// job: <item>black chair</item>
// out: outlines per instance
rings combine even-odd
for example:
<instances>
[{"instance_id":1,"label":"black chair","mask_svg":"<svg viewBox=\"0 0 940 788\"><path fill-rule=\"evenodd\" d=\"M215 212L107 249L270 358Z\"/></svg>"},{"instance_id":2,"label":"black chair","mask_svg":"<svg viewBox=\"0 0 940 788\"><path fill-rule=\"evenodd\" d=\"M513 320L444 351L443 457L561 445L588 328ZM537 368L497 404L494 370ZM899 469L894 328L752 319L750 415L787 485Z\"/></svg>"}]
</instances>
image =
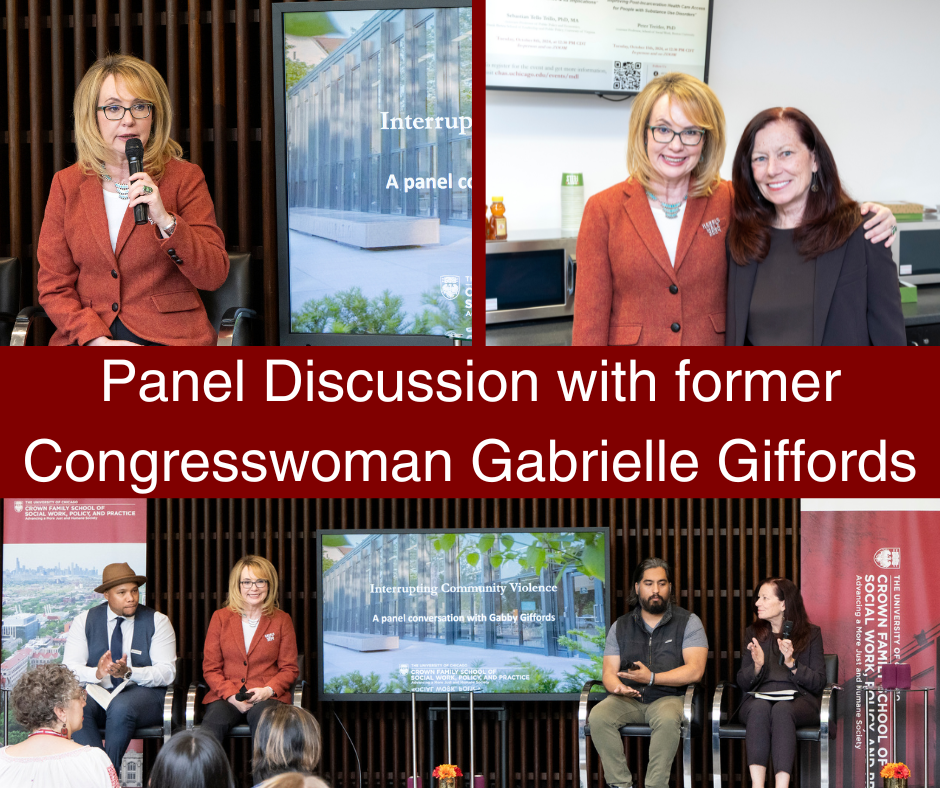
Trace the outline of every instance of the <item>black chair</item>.
<instances>
[{"instance_id":1,"label":"black chair","mask_svg":"<svg viewBox=\"0 0 940 788\"><path fill-rule=\"evenodd\" d=\"M186 730L191 731L200 727L197 717L196 710L202 708L202 701L209 688L202 675L202 659L200 658L194 663L193 681L190 685L186 698L185 711L185 724ZM297 662L299 671L298 677L295 681L291 691L294 706L302 709L303 699L303 694L306 684L304 677L304 655L299 653ZM233 738L250 738L251 734L248 723L232 727L228 735ZM202 715L200 712L199 717L201 722Z\"/></svg>"},{"instance_id":2,"label":"black chair","mask_svg":"<svg viewBox=\"0 0 940 788\"><path fill-rule=\"evenodd\" d=\"M700 682L688 686L684 695L683 706L683 716L680 729L682 745L679 751L681 764L683 788L692 788L693 781L692 762L692 739L700 734L703 727L705 710L704 687ZM596 686L603 686L602 681L590 680L583 686L578 706L580 787L585 788L589 786L587 760L590 731L588 720L588 704L593 699L600 700L607 696L599 693L591 693L591 689ZM621 728L620 733L623 738L633 737L650 738L652 734L651 728L644 724L630 724Z\"/></svg>"},{"instance_id":3,"label":"black chair","mask_svg":"<svg viewBox=\"0 0 940 788\"><path fill-rule=\"evenodd\" d=\"M253 266L249 253L229 253L230 269L225 283L216 291L199 291L210 321L218 333L217 346L232 346L249 345L256 342L261 322L256 311L250 306L255 300L252 295L259 291L254 284L255 270L260 271L260 266ZM40 319L49 320L42 307L28 306L17 314L10 344L14 346L24 346L36 321Z\"/></svg>"},{"instance_id":4,"label":"black chair","mask_svg":"<svg viewBox=\"0 0 940 788\"><path fill-rule=\"evenodd\" d=\"M834 755L832 741L837 733L837 692L842 689L838 684L838 654L824 654L827 684L822 695L819 726L797 728L797 739L800 752L800 785L810 788L828 788L835 785L836 759ZM722 703L726 695L733 694L740 695L737 685L731 682L721 682L717 685L713 699L711 717L712 743L712 775L714 788L721 788L722 771L720 757L720 743L722 739L745 739L745 726L738 722L730 722L728 712L722 712Z\"/></svg>"},{"instance_id":5,"label":"black chair","mask_svg":"<svg viewBox=\"0 0 940 788\"><path fill-rule=\"evenodd\" d=\"M15 320L19 309L21 267L19 259L14 257L0 258L0 346L6 346L10 343Z\"/></svg>"}]
</instances>

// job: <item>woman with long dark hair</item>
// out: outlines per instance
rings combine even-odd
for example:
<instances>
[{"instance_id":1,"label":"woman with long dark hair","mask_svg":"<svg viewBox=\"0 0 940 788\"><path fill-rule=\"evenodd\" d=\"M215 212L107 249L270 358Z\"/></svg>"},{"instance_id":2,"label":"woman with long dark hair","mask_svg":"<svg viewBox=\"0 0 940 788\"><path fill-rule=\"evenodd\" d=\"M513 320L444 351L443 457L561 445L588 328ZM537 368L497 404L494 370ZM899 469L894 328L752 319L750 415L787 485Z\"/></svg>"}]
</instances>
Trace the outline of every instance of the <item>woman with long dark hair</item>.
<instances>
[{"instance_id":1,"label":"woman with long dark hair","mask_svg":"<svg viewBox=\"0 0 940 788\"><path fill-rule=\"evenodd\" d=\"M726 345L906 345L896 267L886 247L866 242L860 207L843 189L832 152L816 125L798 109L776 107L757 114L746 127L734 157L732 219L728 240L729 260Z\"/></svg>"},{"instance_id":2,"label":"woman with long dark hair","mask_svg":"<svg viewBox=\"0 0 940 788\"><path fill-rule=\"evenodd\" d=\"M820 629L809 621L799 589L787 578L773 577L763 581L756 592L756 619L747 629L744 636L745 648L736 681L742 691L768 693L792 691L792 699L767 700L748 694L741 707L740 716L746 726L746 743L747 757L753 788L764 788L768 759L772 756L775 772L775 788L786 788L789 784L796 748L796 729L818 721L822 694L826 681L823 643Z\"/></svg>"}]
</instances>

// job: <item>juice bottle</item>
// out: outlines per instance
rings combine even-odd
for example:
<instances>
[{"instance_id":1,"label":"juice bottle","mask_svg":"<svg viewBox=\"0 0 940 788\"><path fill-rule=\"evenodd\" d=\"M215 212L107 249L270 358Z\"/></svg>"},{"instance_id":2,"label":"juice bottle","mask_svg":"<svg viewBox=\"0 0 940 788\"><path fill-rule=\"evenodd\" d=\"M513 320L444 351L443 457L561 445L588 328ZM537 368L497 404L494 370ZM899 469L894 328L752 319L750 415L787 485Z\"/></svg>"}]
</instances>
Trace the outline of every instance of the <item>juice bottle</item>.
<instances>
[{"instance_id":1,"label":"juice bottle","mask_svg":"<svg viewBox=\"0 0 940 788\"><path fill-rule=\"evenodd\" d=\"M507 229L507 221L504 216L505 212L505 208L502 196L495 196L491 198L492 200L491 211L492 215L490 221L492 238L495 240L505 240L508 234Z\"/></svg>"}]
</instances>

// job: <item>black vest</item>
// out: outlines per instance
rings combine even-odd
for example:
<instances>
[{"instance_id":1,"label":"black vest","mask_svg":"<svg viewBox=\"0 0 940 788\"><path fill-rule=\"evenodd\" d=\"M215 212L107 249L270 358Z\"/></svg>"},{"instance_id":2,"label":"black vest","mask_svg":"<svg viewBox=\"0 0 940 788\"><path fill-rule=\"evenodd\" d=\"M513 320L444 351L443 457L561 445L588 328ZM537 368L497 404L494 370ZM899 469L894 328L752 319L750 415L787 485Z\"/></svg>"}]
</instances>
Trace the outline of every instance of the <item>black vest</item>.
<instances>
[{"instance_id":1,"label":"black vest","mask_svg":"<svg viewBox=\"0 0 940 788\"><path fill-rule=\"evenodd\" d=\"M155 610L144 605L138 605L134 617L134 631L131 648L136 652L130 656L128 661L133 667L152 666L150 648L155 628ZM110 649L107 624L108 603L106 602L89 610L86 618L85 631L88 648L87 667L96 667L102 655ZM123 656L112 654L112 658L116 661Z\"/></svg>"},{"instance_id":2,"label":"black vest","mask_svg":"<svg viewBox=\"0 0 940 788\"><path fill-rule=\"evenodd\" d=\"M616 620L618 646L620 651L621 671L626 671L628 663L636 661L642 662L654 673L666 672L684 665L682 646L684 635L691 613L670 603L663 617L652 633L648 632L641 618L641 609L639 605ZM684 695L685 688L659 685L649 686L621 678L621 682L640 691L642 702L649 703L666 696Z\"/></svg>"}]
</instances>

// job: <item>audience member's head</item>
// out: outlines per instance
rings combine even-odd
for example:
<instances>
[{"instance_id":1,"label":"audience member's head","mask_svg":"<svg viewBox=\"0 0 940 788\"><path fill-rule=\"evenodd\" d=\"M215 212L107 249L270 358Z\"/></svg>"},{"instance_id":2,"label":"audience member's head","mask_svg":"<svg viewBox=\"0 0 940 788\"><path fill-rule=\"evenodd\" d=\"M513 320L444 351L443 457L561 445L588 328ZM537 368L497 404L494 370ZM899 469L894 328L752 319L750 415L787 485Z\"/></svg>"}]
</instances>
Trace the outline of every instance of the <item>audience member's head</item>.
<instances>
[{"instance_id":1,"label":"audience member's head","mask_svg":"<svg viewBox=\"0 0 940 788\"><path fill-rule=\"evenodd\" d=\"M234 788L234 781L227 756L216 739L206 731L182 731L174 735L170 739L160 750L152 768L149 784L150 788Z\"/></svg>"},{"instance_id":2,"label":"audience member's head","mask_svg":"<svg viewBox=\"0 0 940 788\"><path fill-rule=\"evenodd\" d=\"M313 715L304 709L286 704L278 704L262 712L254 737L252 765L253 777L258 783L285 772L298 772L308 775L312 775L319 761L321 740L319 725Z\"/></svg>"},{"instance_id":3,"label":"audience member's head","mask_svg":"<svg viewBox=\"0 0 940 788\"><path fill-rule=\"evenodd\" d=\"M43 727L58 732L65 727L69 736L82 727L84 699L84 692L72 671L62 664L45 664L24 674L12 692L13 713L17 721L30 732Z\"/></svg>"},{"instance_id":4,"label":"audience member's head","mask_svg":"<svg viewBox=\"0 0 940 788\"><path fill-rule=\"evenodd\" d=\"M318 777L309 775L305 775L299 772L287 772L272 777L255 787L258 788L330 788L327 784Z\"/></svg>"}]
</instances>

